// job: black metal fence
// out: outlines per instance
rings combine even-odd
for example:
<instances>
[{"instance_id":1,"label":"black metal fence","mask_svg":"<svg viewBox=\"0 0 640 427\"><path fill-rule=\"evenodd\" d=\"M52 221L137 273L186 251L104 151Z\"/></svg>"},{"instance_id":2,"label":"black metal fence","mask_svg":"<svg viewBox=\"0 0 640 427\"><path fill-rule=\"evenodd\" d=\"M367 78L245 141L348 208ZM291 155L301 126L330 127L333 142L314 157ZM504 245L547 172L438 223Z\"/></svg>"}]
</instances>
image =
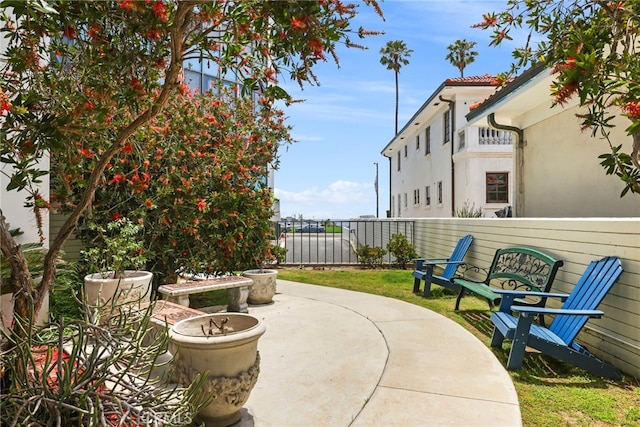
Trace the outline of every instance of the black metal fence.
<instances>
[{"instance_id":1,"label":"black metal fence","mask_svg":"<svg viewBox=\"0 0 640 427\"><path fill-rule=\"evenodd\" d=\"M321 221L307 220L285 221L275 224L276 235L279 244L287 250L284 265L350 265L359 263L356 251L360 246L380 247L386 250L389 239L394 234L404 234L410 242L414 244L414 222L404 220L368 219L366 220L325 220ZM394 263L394 257L387 252L384 259L384 263Z\"/></svg>"}]
</instances>

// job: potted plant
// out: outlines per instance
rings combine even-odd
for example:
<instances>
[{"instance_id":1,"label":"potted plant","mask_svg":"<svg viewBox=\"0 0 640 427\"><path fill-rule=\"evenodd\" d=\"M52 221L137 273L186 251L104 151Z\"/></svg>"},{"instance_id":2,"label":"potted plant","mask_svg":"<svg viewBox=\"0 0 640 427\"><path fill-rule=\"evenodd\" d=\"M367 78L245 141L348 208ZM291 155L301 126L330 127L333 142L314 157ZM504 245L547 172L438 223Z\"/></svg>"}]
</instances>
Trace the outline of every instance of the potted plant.
<instances>
[{"instance_id":1,"label":"potted plant","mask_svg":"<svg viewBox=\"0 0 640 427\"><path fill-rule=\"evenodd\" d=\"M85 300L90 307L101 307L110 310L123 304L130 304L150 299L150 287L153 276L151 272L139 270L146 264L142 242L138 236L142 230L142 226L134 223L122 216L110 222L105 227L95 223L90 223L89 228L95 235L94 241L96 245L80 253L94 272L85 276L84 281Z\"/></svg>"},{"instance_id":2,"label":"potted plant","mask_svg":"<svg viewBox=\"0 0 640 427\"><path fill-rule=\"evenodd\" d=\"M268 261L275 261L277 264L277 258L275 258L272 251L278 244L272 242L265 252L261 252L255 259L260 268L246 270L242 272L242 276L250 278L254 281L249 291L247 302L251 304L266 304L271 303L276 291L277 273L279 272L275 269L264 268L264 264Z\"/></svg>"},{"instance_id":3,"label":"potted plant","mask_svg":"<svg viewBox=\"0 0 640 427\"><path fill-rule=\"evenodd\" d=\"M173 357L172 363L174 377L181 385L188 385L204 373L207 377L201 391L213 399L208 405L200 409L195 419L196 422L204 423L207 427L219 427L232 425L241 419L241 411L258 379L260 359L257 347L258 340L266 330L266 324L259 318L244 313L215 313L188 318L174 324L169 330L169 350Z\"/></svg>"}]
</instances>

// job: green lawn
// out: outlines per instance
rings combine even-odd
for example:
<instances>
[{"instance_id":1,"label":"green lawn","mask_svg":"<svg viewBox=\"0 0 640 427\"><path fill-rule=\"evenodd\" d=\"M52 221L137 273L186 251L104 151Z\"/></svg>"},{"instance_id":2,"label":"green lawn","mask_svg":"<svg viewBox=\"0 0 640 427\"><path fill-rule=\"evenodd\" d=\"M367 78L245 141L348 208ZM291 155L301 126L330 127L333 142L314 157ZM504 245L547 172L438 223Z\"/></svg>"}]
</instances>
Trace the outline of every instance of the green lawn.
<instances>
[{"instance_id":1,"label":"green lawn","mask_svg":"<svg viewBox=\"0 0 640 427\"><path fill-rule=\"evenodd\" d=\"M589 375L583 371L541 355L528 354L522 369L511 373L519 398L524 426L558 427L563 426L640 426L640 380L626 377L620 383ZM470 296L462 300L459 313L453 311L456 296L443 293L443 288L434 285L433 297L427 299L412 293L413 279L409 270L376 270L328 268L324 270L294 269L279 269L279 279L287 280L364 292L395 298L433 310L461 324L489 347L489 340L492 329L487 302ZM490 348L504 365L508 356L507 350Z\"/></svg>"}]
</instances>

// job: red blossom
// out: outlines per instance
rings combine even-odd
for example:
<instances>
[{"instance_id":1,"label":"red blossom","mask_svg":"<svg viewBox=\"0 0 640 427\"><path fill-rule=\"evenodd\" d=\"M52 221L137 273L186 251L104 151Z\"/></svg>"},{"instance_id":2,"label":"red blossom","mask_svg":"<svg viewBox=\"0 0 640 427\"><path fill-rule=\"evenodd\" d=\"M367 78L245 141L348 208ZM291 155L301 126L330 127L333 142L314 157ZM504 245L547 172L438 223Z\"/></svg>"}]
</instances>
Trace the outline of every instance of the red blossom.
<instances>
[{"instance_id":1,"label":"red blossom","mask_svg":"<svg viewBox=\"0 0 640 427\"><path fill-rule=\"evenodd\" d=\"M189 88L187 84L183 83L181 83L180 85L179 83L178 89L181 95L187 95L189 92Z\"/></svg>"},{"instance_id":2,"label":"red blossom","mask_svg":"<svg viewBox=\"0 0 640 427\"><path fill-rule=\"evenodd\" d=\"M91 151L85 148L83 148L79 150L79 153L83 156L87 158L92 158L94 157L94 153Z\"/></svg>"},{"instance_id":3,"label":"red blossom","mask_svg":"<svg viewBox=\"0 0 640 427\"><path fill-rule=\"evenodd\" d=\"M10 111L11 107L11 104L7 101L2 101L0 104L0 113L4 113L6 111Z\"/></svg>"},{"instance_id":4,"label":"red blossom","mask_svg":"<svg viewBox=\"0 0 640 427\"><path fill-rule=\"evenodd\" d=\"M153 201L149 199L146 199L145 204L148 207L146 208L152 209L154 206Z\"/></svg>"},{"instance_id":5,"label":"red blossom","mask_svg":"<svg viewBox=\"0 0 640 427\"><path fill-rule=\"evenodd\" d=\"M126 143L122 149L122 152L126 154L130 154L133 151L134 147L132 144L128 143Z\"/></svg>"},{"instance_id":6,"label":"red blossom","mask_svg":"<svg viewBox=\"0 0 640 427\"><path fill-rule=\"evenodd\" d=\"M275 81L275 71L273 68L269 68L264 70L264 74L267 79L273 81Z\"/></svg>"},{"instance_id":7,"label":"red blossom","mask_svg":"<svg viewBox=\"0 0 640 427\"><path fill-rule=\"evenodd\" d=\"M313 53L316 58L322 58L324 57L323 52L323 46L322 41L316 38L309 40L309 46L311 49Z\"/></svg>"},{"instance_id":8,"label":"red blossom","mask_svg":"<svg viewBox=\"0 0 640 427\"><path fill-rule=\"evenodd\" d=\"M490 27L496 26L498 22L496 15L494 13L490 13L488 14L483 14L483 21L479 23L472 25L473 28L479 28L486 29Z\"/></svg>"},{"instance_id":9,"label":"red blossom","mask_svg":"<svg viewBox=\"0 0 640 427\"><path fill-rule=\"evenodd\" d=\"M306 19L304 18L299 19L295 17L291 18L291 27L295 30L302 30L306 29L307 25L306 23Z\"/></svg>"},{"instance_id":10,"label":"red blossom","mask_svg":"<svg viewBox=\"0 0 640 427\"><path fill-rule=\"evenodd\" d=\"M124 174L118 173L119 174L115 174L111 180L110 179L109 184L118 184L127 180Z\"/></svg>"},{"instance_id":11,"label":"red blossom","mask_svg":"<svg viewBox=\"0 0 640 427\"><path fill-rule=\"evenodd\" d=\"M115 213L111 215L111 219L113 220L117 220L124 217L123 216L121 213Z\"/></svg>"},{"instance_id":12,"label":"red blossom","mask_svg":"<svg viewBox=\"0 0 640 427\"><path fill-rule=\"evenodd\" d=\"M153 40L160 40L162 33L160 30L156 29L148 29L146 33L146 37Z\"/></svg>"},{"instance_id":13,"label":"red blossom","mask_svg":"<svg viewBox=\"0 0 640 427\"><path fill-rule=\"evenodd\" d=\"M68 26L63 29L63 35L68 38L70 39L74 39L76 37L77 33L74 27Z\"/></svg>"},{"instance_id":14,"label":"red blossom","mask_svg":"<svg viewBox=\"0 0 640 427\"><path fill-rule=\"evenodd\" d=\"M167 22L167 10L165 4L160 1L155 1L152 7L152 13L163 22Z\"/></svg>"},{"instance_id":15,"label":"red blossom","mask_svg":"<svg viewBox=\"0 0 640 427\"><path fill-rule=\"evenodd\" d=\"M135 91L142 91L143 89L143 87L140 81L141 80L135 79L137 78L132 78L130 81L131 86L132 86Z\"/></svg>"},{"instance_id":16,"label":"red blossom","mask_svg":"<svg viewBox=\"0 0 640 427\"><path fill-rule=\"evenodd\" d=\"M199 211L204 212L207 206L206 200L201 198L199 198L197 203L197 207Z\"/></svg>"},{"instance_id":17,"label":"red blossom","mask_svg":"<svg viewBox=\"0 0 640 427\"><path fill-rule=\"evenodd\" d=\"M568 102L571 97L578 91L579 87L579 83L570 81L566 83L556 92L555 96L554 103L562 105Z\"/></svg>"},{"instance_id":18,"label":"red blossom","mask_svg":"<svg viewBox=\"0 0 640 427\"><path fill-rule=\"evenodd\" d=\"M628 118L632 120L640 120L640 102L627 102L623 107L623 109Z\"/></svg>"},{"instance_id":19,"label":"red blossom","mask_svg":"<svg viewBox=\"0 0 640 427\"><path fill-rule=\"evenodd\" d=\"M88 33L89 37L94 38L98 35L99 35L101 29L99 25L97 24L93 24L89 29L87 33Z\"/></svg>"},{"instance_id":20,"label":"red blossom","mask_svg":"<svg viewBox=\"0 0 640 427\"><path fill-rule=\"evenodd\" d=\"M124 0L119 3L119 7L124 10L128 12L132 12L136 10L136 5L133 0Z\"/></svg>"}]
</instances>

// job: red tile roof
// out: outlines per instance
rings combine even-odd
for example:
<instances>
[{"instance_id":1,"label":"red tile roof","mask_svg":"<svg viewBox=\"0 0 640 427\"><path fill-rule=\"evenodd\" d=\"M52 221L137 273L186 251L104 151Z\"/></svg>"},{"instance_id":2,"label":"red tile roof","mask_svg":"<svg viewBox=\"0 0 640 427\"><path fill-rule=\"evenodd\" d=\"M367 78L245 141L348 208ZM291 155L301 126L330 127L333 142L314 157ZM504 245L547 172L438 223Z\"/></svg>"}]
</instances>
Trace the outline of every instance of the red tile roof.
<instances>
[{"instance_id":1,"label":"red tile roof","mask_svg":"<svg viewBox=\"0 0 640 427\"><path fill-rule=\"evenodd\" d=\"M449 78L445 80L445 85L464 86L498 86L498 79L490 74L486 74L482 76L473 76L465 77Z\"/></svg>"}]
</instances>

